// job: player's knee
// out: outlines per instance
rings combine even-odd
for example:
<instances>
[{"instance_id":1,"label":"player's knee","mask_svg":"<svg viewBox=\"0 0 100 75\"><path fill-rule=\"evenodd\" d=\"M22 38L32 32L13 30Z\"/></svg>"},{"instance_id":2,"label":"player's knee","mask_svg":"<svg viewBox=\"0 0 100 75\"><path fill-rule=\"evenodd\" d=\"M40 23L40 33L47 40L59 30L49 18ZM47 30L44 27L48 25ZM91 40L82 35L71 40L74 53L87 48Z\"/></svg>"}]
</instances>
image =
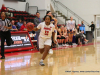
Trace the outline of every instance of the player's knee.
<instances>
[{"instance_id":1,"label":"player's knee","mask_svg":"<svg viewBox=\"0 0 100 75\"><path fill-rule=\"evenodd\" d=\"M41 54L43 54L43 51L40 51Z\"/></svg>"},{"instance_id":2,"label":"player's knee","mask_svg":"<svg viewBox=\"0 0 100 75\"><path fill-rule=\"evenodd\" d=\"M45 49L45 52L48 53L49 52L49 48Z\"/></svg>"}]
</instances>

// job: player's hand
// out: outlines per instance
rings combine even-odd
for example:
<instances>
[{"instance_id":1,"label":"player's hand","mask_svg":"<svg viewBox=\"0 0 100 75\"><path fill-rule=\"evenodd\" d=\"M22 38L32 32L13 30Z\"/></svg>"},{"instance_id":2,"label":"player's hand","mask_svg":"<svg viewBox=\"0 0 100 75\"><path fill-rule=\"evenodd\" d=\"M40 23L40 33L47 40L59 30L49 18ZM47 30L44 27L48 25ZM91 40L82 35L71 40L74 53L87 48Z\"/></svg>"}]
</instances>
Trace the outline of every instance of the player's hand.
<instances>
[{"instance_id":1,"label":"player's hand","mask_svg":"<svg viewBox=\"0 0 100 75\"><path fill-rule=\"evenodd\" d=\"M24 29L24 31L27 31L27 29Z\"/></svg>"},{"instance_id":2,"label":"player's hand","mask_svg":"<svg viewBox=\"0 0 100 75\"><path fill-rule=\"evenodd\" d=\"M57 42L58 41L54 40L54 43L57 44Z\"/></svg>"},{"instance_id":3,"label":"player's hand","mask_svg":"<svg viewBox=\"0 0 100 75\"><path fill-rule=\"evenodd\" d=\"M61 38L61 36L59 34L59 38Z\"/></svg>"},{"instance_id":4,"label":"player's hand","mask_svg":"<svg viewBox=\"0 0 100 75\"><path fill-rule=\"evenodd\" d=\"M59 36L58 34L57 37L61 38L60 34Z\"/></svg>"}]
</instances>

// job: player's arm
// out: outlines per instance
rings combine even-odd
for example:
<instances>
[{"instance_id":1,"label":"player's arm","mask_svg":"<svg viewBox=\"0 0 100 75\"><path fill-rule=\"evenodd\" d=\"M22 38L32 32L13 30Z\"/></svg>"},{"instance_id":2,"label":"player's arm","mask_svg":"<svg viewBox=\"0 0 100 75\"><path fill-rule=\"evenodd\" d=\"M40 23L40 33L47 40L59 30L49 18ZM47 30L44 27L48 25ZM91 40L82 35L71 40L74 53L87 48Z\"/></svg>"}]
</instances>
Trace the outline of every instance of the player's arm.
<instances>
[{"instance_id":1,"label":"player's arm","mask_svg":"<svg viewBox=\"0 0 100 75\"><path fill-rule=\"evenodd\" d=\"M67 34L67 30L66 28L64 35L65 37Z\"/></svg>"},{"instance_id":2,"label":"player's arm","mask_svg":"<svg viewBox=\"0 0 100 75\"><path fill-rule=\"evenodd\" d=\"M63 35L61 36L65 36L64 33L64 29L63 31Z\"/></svg>"},{"instance_id":3,"label":"player's arm","mask_svg":"<svg viewBox=\"0 0 100 75\"><path fill-rule=\"evenodd\" d=\"M61 29L59 31L60 36L62 36Z\"/></svg>"},{"instance_id":4,"label":"player's arm","mask_svg":"<svg viewBox=\"0 0 100 75\"><path fill-rule=\"evenodd\" d=\"M39 29L38 28L34 28L33 31L38 31Z\"/></svg>"},{"instance_id":5,"label":"player's arm","mask_svg":"<svg viewBox=\"0 0 100 75\"><path fill-rule=\"evenodd\" d=\"M56 44L57 43L55 39L55 27L53 27L52 35L54 43Z\"/></svg>"},{"instance_id":6,"label":"player's arm","mask_svg":"<svg viewBox=\"0 0 100 75\"><path fill-rule=\"evenodd\" d=\"M73 25L72 31L76 30L75 29L75 22Z\"/></svg>"},{"instance_id":7,"label":"player's arm","mask_svg":"<svg viewBox=\"0 0 100 75\"><path fill-rule=\"evenodd\" d=\"M54 18L55 24L55 29L57 29L57 24L58 22L56 18Z\"/></svg>"},{"instance_id":8,"label":"player's arm","mask_svg":"<svg viewBox=\"0 0 100 75\"><path fill-rule=\"evenodd\" d=\"M57 41L55 39L55 32L52 32L53 41L56 45L57 43Z\"/></svg>"},{"instance_id":9,"label":"player's arm","mask_svg":"<svg viewBox=\"0 0 100 75\"><path fill-rule=\"evenodd\" d=\"M67 25L66 26L68 31L70 31L69 28L70 30L69 25L68 21L67 20Z\"/></svg>"},{"instance_id":10,"label":"player's arm","mask_svg":"<svg viewBox=\"0 0 100 75\"><path fill-rule=\"evenodd\" d=\"M55 32L52 32L53 42L55 39Z\"/></svg>"},{"instance_id":11,"label":"player's arm","mask_svg":"<svg viewBox=\"0 0 100 75\"><path fill-rule=\"evenodd\" d=\"M32 30L35 31L39 31L37 30L41 29L41 25L42 27L41 22L37 27Z\"/></svg>"}]
</instances>

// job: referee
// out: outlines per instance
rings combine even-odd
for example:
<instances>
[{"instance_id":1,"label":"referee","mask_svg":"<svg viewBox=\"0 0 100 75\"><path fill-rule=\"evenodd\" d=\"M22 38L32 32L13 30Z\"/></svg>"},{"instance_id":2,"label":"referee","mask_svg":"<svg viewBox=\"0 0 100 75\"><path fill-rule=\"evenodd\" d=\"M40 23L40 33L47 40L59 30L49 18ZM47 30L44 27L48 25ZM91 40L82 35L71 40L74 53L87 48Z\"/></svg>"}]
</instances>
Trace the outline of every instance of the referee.
<instances>
[{"instance_id":1,"label":"referee","mask_svg":"<svg viewBox=\"0 0 100 75\"><path fill-rule=\"evenodd\" d=\"M11 38L11 34L9 30L13 28L12 27L9 20L5 18L7 17L6 16L5 12L1 12L1 18L0 23L0 27L1 41L1 57L2 55L1 59L5 59L4 52L4 43L6 39L7 46L9 46L14 43Z\"/></svg>"}]
</instances>

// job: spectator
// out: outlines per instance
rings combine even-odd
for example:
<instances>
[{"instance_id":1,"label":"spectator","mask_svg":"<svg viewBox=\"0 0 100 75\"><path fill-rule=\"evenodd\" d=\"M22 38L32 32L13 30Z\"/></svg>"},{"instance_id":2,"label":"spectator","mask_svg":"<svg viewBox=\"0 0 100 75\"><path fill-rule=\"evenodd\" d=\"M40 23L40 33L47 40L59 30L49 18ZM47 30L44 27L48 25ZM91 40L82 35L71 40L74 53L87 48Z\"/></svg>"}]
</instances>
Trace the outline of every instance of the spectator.
<instances>
[{"instance_id":1,"label":"spectator","mask_svg":"<svg viewBox=\"0 0 100 75\"><path fill-rule=\"evenodd\" d=\"M58 40L57 40L60 46L61 45L65 46L65 44L63 44L65 39L64 32L64 26L62 26L57 30L58 32L57 31L58 36L57 34L57 39L60 39Z\"/></svg>"},{"instance_id":2,"label":"spectator","mask_svg":"<svg viewBox=\"0 0 100 75\"><path fill-rule=\"evenodd\" d=\"M69 45L72 45L73 37L73 33L75 30L75 20L74 22L73 17L70 17L70 20L68 21L66 26L69 34L68 33L69 37Z\"/></svg>"},{"instance_id":3,"label":"spectator","mask_svg":"<svg viewBox=\"0 0 100 75\"><path fill-rule=\"evenodd\" d=\"M65 45L68 44L68 38L67 29L68 28L64 27L64 36L65 38L64 43Z\"/></svg>"},{"instance_id":4,"label":"spectator","mask_svg":"<svg viewBox=\"0 0 100 75\"><path fill-rule=\"evenodd\" d=\"M80 30L85 34L86 34L84 22L82 21L81 23Z\"/></svg>"},{"instance_id":5,"label":"spectator","mask_svg":"<svg viewBox=\"0 0 100 75\"><path fill-rule=\"evenodd\" d=\"M58 28L57 31L57 41L60 46L61 44L61 37L60 32L60 28Z\"/></svg>"},{"instance_id":6,"label":"spectator","mask_svg":"<svg viewBox=\"0 0 100 75\"><path fill-rule=\"evenodd\" d=\"M38 23L41 23L40 14L39 12L36 12L36 18L34 20L35 27L36 27L40 24ZM40 30L36 31L34 32L36 32L36 36L35 36L34 40L37 40L37 48L39 51L38 39L40 32Z\"/></svg>"},{"instance_id":7,"label":"spectator","mask_svg":"<svg viewBox=\"0 0 100 75\"><path fill-rule=\"evenodd\" d=\"M22 27L21 25L20 31L27 31L26 26L26 21L24 21Z\"/></svg>"},{"instance_id":8,"label":"spectator","mask_svg":"<svg viewBox=\"0 0 100 75\"><path fill-rule=\"evenodd\" d=\"M12 31L18 31L18 30L14 24L15 23L13 19L11 22L12 27Z\"/></svg>"},{"instance_id":9,"label":"spectator","mask_svg":"<svg viewBox=\"0 0 100 75\"><path fill-rule=\"evenodd\" d=\"M76 33L75 38L76 36L76 44L80 45L83 44L87 43L89 41L85 38L87 37L82 33L84 32L79 29L79 26L77 26Z\"/></svg>"},{"instance_id":10,"label":"spectator","mask_svg":"<svg viewBox=\"0 0 100 75\"><path fill-rule=\"evenodd\" d=\"M47 15L52 16L52 12L51 11L47 11L46 14Z\"/></svg>"},{"instance_id":11,"label":"spectator","mask_svg":"<svg viewBox=\"0 0 100 75\"><path fill-rule=\"evenodd\" d=\"M82 34L79 28L79 26L78 24L75 30L75 34L76 44L81 45L82 43Z\"/></svg>"},{"instance_id":12,"label":"spectator","mask_svg":"<svg viewBox=\"0 0 100 75\"><path fill-rule=\"evenodd\" d=\"M19 23L18 21L17 25L18 31L20 28L23 24L21 19L19 19Z\"/></svg>"},{"instance_id":13,"label":"spectator","mask_svg":"<svg viewBox=\"0 0 100 75\"><path fill-rule=\"evenodd\" d=\"M5 12L9 9L6 8L4 4L3 5L2 3L1 12Z\"/></svg>"},{"instance_id":14,"label":"spectator","mask_svg":"<svg viewBox=\"0 0 100 75\"><path fill-rule=\"evenodd\" d=\"M91 31L93 35L93 39L94 37L94 32L95 26L92 20L90 27L89 25L90 28L91 26Z\"/></svg>"},{"instance_id":15,"label":"spectator","mask_svg":"<svg viewBox=\"0 0 100 75\"><path fill-rule=\"evenodd\" d=\"M58 23L57 19L56 19L54 14L51 15L52 18L51 23L53 23L54 24L56 29L57 29L57 23Z\"/></svg>"}]
</instances>

